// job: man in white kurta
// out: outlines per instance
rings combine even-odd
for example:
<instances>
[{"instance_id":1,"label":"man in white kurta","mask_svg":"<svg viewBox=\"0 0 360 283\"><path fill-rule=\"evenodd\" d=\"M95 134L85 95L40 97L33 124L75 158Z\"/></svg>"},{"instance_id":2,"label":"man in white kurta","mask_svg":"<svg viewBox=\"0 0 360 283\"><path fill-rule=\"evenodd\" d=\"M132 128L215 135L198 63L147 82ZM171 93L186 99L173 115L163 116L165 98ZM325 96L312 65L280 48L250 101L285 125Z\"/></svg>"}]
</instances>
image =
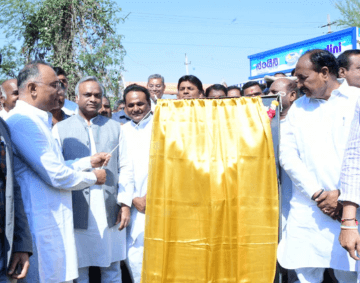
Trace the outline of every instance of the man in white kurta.
<instances>
[{"instance_id":1,"label":"man in white kurta","mask_svg":"<svg viewBox=\"0 0 360 283\"><path fill-rule=\"evenodd\" d=\"M335 216L338 208L337 203L341 166L350 126L355 109L356 101L360 95L360 90L344 84L339 84L336 79L337 69L334 56L325 50L313 50L303 55L297 64L295 74L298 78L298 86L306 95L295 101L287 115L286 121L282 126L280 150L280 163L293 181L293 189L286 229L278 248L278 261L284 268L296 270L300 282L322 282L324 269L333 267L335 275L340 282L356 282L355 261L349 257L339 244L337 239L340 232L340 223L329 216Z\"/></svg>"},{"instance_id":2,"label":"man in white kurta","mask_svg":"<svg viewBox=\"0 0 360 283\"><path fill-rule=\"evenodd\" d=\"M34 63L26 66L18 75L19 98L7 121L11 133L14 155L14 174L20 186L25 210L29 223L33 239L33 246L34 254L30 262L30 268L27 282L55 283L73 280L78 276L76 253L72 214L71 190L82 189L96 183L101 184L105 182L106 174L104 170L96 170L92 172L78 172L66 166L59 147L51 133L52 115L48 112L57 105L58 101L59 82L53 69L49 66L42 63ZM84 161L91 168L89 159L85 160L79 160L80 164ZM72 167L78 168L75 162Z\"/></svg>"},{"instance_id":3,"label":"man in white kurta","mask_svg":"<svg viewBox=\"0 0 360 283\"><path fill-rule=\"evenodd\" d=\"M132 164L128 157L127 145L119 123L97 114L102 104L103 90L96 77L84 77L79 82L76 88L78 99L79 110L77 114L55 125L53 129L53 134L61 146L65 160L69 158L78 158L87 153L94 154L100 149L107 152L112 152L112 156L107 167L109 179L114 181L107 182L102 186L93 186L81 192L80 196L73 194L73 204L75 231L75 237L78 257L79 277L76 281L78 283L89 282L89 266L95 266L100 267L102 282L121 282L120 261L126 259L126 235L125 228L130 220L130 208L132 200L132 194L134 189ZM81 203L83 195L89 195L85 203Z\"/></svg>"},{"instance_id":4,"label":"man in white kurta","mask_svg":"<svg viewBox=\"0 0 360 283\"><path fill-rule=\"evenodd\" d=\"M124 90L125 107L127 107L127 112L133 120L123 126L123 131L128 142L128 148L134 167L134 172L135 188L134 190L131 211L131 222L127 229L127 264L134 283L140 283L143 259L144 241L145 219L146 198L149 162L150 147L151 139L153 116L150 112L151 108L150 99L150 95L145 88L138 86L129 86Z\"/></svg>"}]
</instances>

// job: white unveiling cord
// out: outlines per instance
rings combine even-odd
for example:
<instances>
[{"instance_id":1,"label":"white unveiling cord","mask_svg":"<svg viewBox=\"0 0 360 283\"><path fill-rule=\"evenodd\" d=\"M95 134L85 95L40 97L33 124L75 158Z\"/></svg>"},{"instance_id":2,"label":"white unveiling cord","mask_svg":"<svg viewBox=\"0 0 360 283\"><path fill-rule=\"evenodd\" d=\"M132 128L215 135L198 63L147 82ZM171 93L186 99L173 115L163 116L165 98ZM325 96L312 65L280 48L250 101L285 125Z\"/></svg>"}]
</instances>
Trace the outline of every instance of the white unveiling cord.
<instances>
[{"instance_id":1,"label":"white unveiling cord","mask_svg":"<svg viewBox=\"0 0 360 283\"><path fill-rule=\"evenodd\" d=\"M119 147L120 143L119 144L108 154L112 154L116 149L117 148ZM104 164L101 168L102 170L104 168Z\"/></svg>"},{"instance_id":2,"label":"white unveiling cord","mask_svg":"<svg viewBox=\"0 0 360 283\"><path fill-rule=\"evenodd\" d=\"M138 125L148 116L151 111L151 110L137 123L137 125L135 127L136 129ZM119 144L108 154L112 154L116 149L117 148L119 147L120 143ZM101 168L102 170L104 168L104 164Z\"/></svg>"},{"instance_id":3,"label":"white unveiling cord","mask_svg":"<svg viewBox=\"0 0 360 283\"><path fill-rule=\"evenodd\" d=\"M136 124L135 129L136 129L143 120L148 117L148 116L151 112L151 110Z\"/></svg>"}]
</instances>

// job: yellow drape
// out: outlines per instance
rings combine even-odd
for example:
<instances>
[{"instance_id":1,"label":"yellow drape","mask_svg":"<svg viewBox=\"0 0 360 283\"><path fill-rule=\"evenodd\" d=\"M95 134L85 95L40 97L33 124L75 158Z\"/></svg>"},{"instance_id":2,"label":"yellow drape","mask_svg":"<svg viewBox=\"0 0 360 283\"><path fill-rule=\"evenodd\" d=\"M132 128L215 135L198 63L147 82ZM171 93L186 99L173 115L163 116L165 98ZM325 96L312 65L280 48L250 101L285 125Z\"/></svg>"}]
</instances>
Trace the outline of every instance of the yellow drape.
<instances>
[{"instance_id":1,"label":"yellow drape","mask_svg":"<svg viewBox=\"0 0 360 283\"><path fill-rule=\"evenodd\" d=\"M278 196L276 171L270 122L259 98L239 98L219 100L159 100L154 117L149 170L142 283L183 282L238 282L269 283L273 281L276 265L276 252L278 237Z\"/></svg>"}]
</instances>

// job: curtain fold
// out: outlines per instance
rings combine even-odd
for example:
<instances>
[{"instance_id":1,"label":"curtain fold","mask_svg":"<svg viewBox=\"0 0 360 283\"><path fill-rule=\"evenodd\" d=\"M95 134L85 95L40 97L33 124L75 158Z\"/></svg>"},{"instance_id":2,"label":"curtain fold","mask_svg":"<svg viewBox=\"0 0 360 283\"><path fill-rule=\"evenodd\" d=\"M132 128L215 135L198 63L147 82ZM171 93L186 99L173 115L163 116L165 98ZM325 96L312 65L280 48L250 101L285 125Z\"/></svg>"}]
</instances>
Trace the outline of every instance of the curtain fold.
<instances>
[{"instance_id":1,"label":"curtain fold","mask_svg":"<svg viewBox=\"0 0 360 283\"><path fill-rule=\"evenodd\" d=\"M237 98L218 100L159 100L154 116L149 169L143 268L142 275L142 283L183 282L264 282L268 283L273 281L276 267L276 253L278 238L278 193L275 160L269 119L264 109L260 98Z\"/></svg>"}]
</instances>

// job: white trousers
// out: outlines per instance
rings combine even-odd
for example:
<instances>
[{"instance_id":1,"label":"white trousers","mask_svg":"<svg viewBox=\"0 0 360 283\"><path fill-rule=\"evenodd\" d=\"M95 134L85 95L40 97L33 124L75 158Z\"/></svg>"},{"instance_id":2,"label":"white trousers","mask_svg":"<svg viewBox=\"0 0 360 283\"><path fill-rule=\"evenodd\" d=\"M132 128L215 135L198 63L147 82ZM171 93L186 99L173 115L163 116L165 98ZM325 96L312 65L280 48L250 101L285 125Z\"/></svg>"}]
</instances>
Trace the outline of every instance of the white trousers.
<instances>
[{"instance_id":1,"label":"white trousers","mask_svg":"<svg viewBox=\"0 0 360 283\"><path fill-rule=\"evenodd\" d=\"M299 280L301 283L322 283L324 274L325 268L298 268L300 269L295 269L296 272ZM335 276L339 283L356 283L357 281L357 272L345 271L334 269L334 272Z\"/></svg>"},{"instance_id":2,"label":"white trousers","mask_svg":"<svg viewBox=\"0 0 360 283\"><path fill-rule=\"evenodd\" d=\"M136 240L134 244L129 247L128 246L128 251L127 258L125 261L128 267L130 275L132 278L133 283L140 283L141 279L142 267L143 258L144 246L144 241L143 234L136 239Z\"/></svg>"},{"instance_id":3,"label":"white trousers","mask_svg":"<svg viewBox=\"0 0 360 283\"><path fill-rule=\"evenodd\" d=\"M114 262L108 267L100 267L101 277L101 283L122 283L120 264L119 260L118 262ZM76 280L77 283L89 283L89 267L78 268L79 276Z\"/></svg>"}]
</instances>

